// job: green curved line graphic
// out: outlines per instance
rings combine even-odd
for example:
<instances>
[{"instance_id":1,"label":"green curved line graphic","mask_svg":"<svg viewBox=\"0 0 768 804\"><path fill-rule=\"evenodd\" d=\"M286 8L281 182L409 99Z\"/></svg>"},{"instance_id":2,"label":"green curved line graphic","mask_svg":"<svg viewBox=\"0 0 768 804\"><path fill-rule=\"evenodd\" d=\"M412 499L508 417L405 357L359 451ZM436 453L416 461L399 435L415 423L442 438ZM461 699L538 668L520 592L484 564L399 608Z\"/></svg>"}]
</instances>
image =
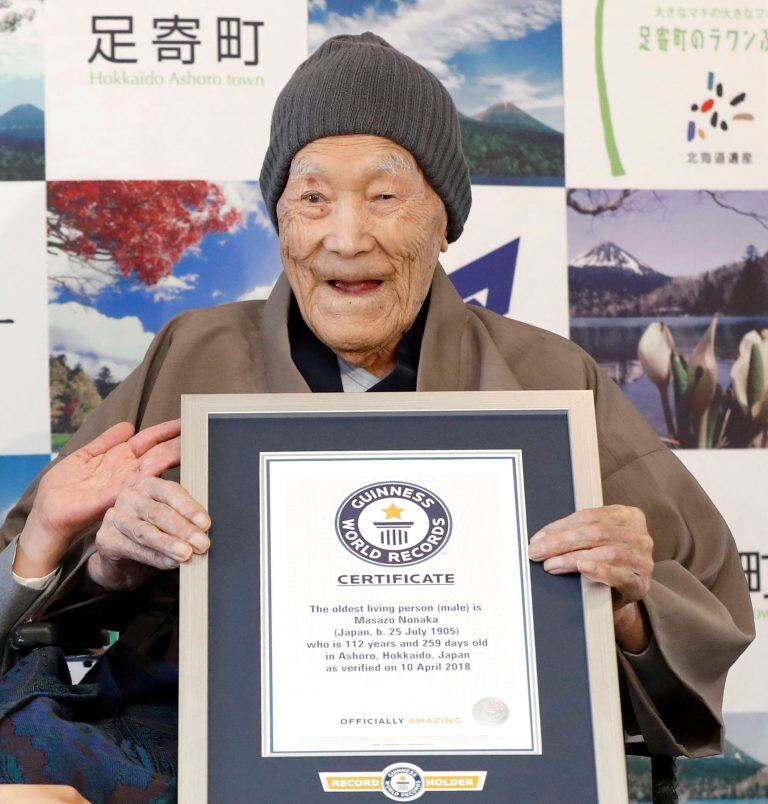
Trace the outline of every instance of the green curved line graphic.
<instances>
[{"instance_id":1,"label":"green curved line graphic","mask_svg":"<svg viewBox=\"0 0 768 804\"><path fill-rule=\"evenodd\" d=\"M603 57L603 17L605 0L598 0L596 9L595 22L595 61L599 101L605 145L611 168L612 176L620 176L625 174L615 139L608 96Z\"/></svg>"}]
</instances>

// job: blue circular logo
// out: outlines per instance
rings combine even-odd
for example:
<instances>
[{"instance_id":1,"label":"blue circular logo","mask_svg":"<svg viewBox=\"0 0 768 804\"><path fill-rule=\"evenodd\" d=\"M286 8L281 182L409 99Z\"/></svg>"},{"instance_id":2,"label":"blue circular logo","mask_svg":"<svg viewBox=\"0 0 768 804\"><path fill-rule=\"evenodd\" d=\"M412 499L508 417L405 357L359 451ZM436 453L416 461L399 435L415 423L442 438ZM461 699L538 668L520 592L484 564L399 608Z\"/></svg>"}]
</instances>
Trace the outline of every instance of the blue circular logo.
<instances>
[{"instance_id":1,"label":"blue circular logo","mask_svg":"<svg viewBox=\"0 0 768 804\"><path fill-rule=\"evenodd\" d=\"M344 500L336 513L336 532L345 548L359 558L371 563L392 567L415 564L431 558L443 548L451 533L451 516L445 504L435 493L415 484L393 481L370 484L355 491Z\"/></svg>"},{"instance_id":2,"label":"blue circular logo","mask_svg":"<svg viewBox=\"0 0 768 804\"><path fill-rule=\"evenodd\" d=\"M402 762L393 764L382 770L382 791L386 797L396 801L411 801L421 797L425 791L425 780L423 771L417 766L411 763Z\"/></svg>"}]
</instances>

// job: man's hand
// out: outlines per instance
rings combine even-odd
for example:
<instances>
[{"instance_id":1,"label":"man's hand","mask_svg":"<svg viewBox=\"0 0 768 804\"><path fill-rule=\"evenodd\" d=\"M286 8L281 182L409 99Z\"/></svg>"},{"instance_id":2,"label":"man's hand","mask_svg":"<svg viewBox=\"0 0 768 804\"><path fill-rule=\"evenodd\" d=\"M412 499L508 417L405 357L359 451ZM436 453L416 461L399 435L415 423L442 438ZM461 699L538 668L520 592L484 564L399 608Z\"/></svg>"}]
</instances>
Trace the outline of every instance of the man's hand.
<instances>
[{"instance_id":1,"label":"man's hand","mask_svg":"<svg viewBox=\"0 0 768 804\"><path fill-rule=\"evenodd\" d=\"M579 572L589 579L603 583L613 588L614 622L617 641L623 649L636 653L642 651L650 641L650 631L643 609L639 604L648 592L654 564L652 555L653 541L647 530L646 520L642 511L633 507L615 505L582 510L548 525L533 536L528 547L531 560L543 562L543 569L553 574Z\"/></svg>"},{"instance_id":2,"label":"man's hand","mask_svg":"<svg viewBox=\"0 0 768 804\"><path fill-rule=\"evenodd\" d=\"M114 503L106 512L96 538L97 551L90 557L87 567L90 578L103 587L114 590L126 590L138 587L157 569L172 569L190 558L193 553L201 554L209 550L210 542L206 532L210 526L210 519L204 508L178 483L154 477L146 476L121 491Z\"/></svg>"},{"instance_id":3,"label":"man's hand","mask_svg":"<svg viewBox=\"0 0 768 804\"><path fill-rule=\"evenodd\" d=\"M74 787L62 785L39 785L12 784L0 786L0 804L49 804L88 804L88 802Z\"/></svg>"},{"instance_id":4,"label":"man's hand","mask_svg":"<svg viewBox=\"0 0 768 804\"><path fill-rule=\"evenodd\" d=\"M42 577L58 566L75 537L86 528L100 521L123 489L133 486L144 477L153 477L178 464L180 459L180 420L175 420L155 425L135 434L134 425L127 422L118 423L89 443L61 460L46 473L40 482L35 501L19 540L14 571L23 577Z\"/></svg>"}]
</instances>

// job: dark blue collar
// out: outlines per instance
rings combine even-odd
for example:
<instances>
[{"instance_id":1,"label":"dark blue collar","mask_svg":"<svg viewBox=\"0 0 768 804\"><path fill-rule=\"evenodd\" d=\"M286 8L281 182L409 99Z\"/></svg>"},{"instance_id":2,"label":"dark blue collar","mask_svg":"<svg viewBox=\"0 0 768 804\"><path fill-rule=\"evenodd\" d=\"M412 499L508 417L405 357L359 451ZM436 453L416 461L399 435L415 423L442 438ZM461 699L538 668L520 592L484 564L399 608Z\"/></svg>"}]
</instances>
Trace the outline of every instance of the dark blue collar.
<instances>
[{"instance_id":1,"label":"dark blue collar","mask_svg":"<svg viewBox=\"0 0 768 804\"><path fill-rule=\"evenodd\" d=\"M292 360L313 392L343 392L339 366L336 354L318 339L301 316L295 297L291 295L288 329ZM422 338L429 306L429 296L427 296L411 328L406 332L396 350L396 366L391 373L370 388L368 392L399 391L415 391Z\"/></svg>"}]
</instances>

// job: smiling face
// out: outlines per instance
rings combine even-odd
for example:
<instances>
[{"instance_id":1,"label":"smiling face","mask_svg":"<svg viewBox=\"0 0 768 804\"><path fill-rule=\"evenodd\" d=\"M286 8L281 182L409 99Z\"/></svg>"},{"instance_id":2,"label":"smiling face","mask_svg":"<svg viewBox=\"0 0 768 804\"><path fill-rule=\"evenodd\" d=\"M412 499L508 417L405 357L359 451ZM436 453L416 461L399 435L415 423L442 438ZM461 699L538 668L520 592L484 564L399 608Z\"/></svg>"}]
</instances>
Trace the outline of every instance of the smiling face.
<instances>
[{"instance_id":1,"label":"smiling face","mask_svg":"<svg viewBox=\"0 0 768 804\"><path fill-rule=\"evenodd\" d=\"M304 146L292 160L290 177L277 206L282 263L303 317L318 338L345 359L383 377L394 365L393 351L404 333L411 327L429 289L439 253L447 249L445 207L408 151L387 139L369 135L344 135L318 139Z\"/></svg>"}]
</instances>

